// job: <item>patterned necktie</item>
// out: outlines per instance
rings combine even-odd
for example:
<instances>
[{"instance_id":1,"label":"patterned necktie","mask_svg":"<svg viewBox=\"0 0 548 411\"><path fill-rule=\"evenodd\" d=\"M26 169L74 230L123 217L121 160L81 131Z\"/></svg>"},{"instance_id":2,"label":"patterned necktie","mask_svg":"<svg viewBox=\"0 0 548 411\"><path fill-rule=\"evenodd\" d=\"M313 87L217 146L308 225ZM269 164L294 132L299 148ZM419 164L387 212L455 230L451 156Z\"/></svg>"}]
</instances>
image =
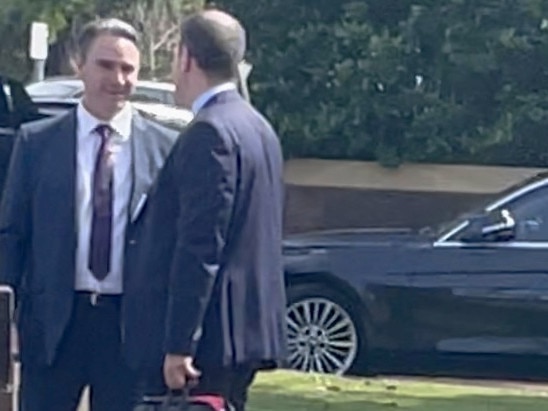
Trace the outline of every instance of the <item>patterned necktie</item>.
<instances>
[{"instance_id":1,"label":"patterned necktie","mask_svg":"<svg viewBox=\"0 0 548 411\"><path fill-rule=\"evenodd\" d=\"M93 176L92 187L92 202L93 212L89 256L89 268L94 276L99 280L103 280L110 271L111 241L113 205L113 192L112 188L113 176L113 164L109 147L110 140L113 130L109 125L99 125L95 130L101 139L99 150L97 154Z\"/></svg>"}]
</instances>

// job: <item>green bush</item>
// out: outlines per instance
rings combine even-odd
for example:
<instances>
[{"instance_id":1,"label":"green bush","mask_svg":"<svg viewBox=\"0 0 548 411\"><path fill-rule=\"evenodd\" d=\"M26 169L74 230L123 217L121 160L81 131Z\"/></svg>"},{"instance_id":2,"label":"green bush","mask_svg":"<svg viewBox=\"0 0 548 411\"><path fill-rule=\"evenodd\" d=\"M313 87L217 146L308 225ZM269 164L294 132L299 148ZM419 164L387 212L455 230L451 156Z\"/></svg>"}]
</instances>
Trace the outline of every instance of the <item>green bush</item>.
<instances>
[{"instance_id":1,"label":"green bush","mask_svg":"<svg viewBox=\"0 0 548 411\"><path fill-rule=\"evenodd\" d=\"M248 29L250 40L249 61L255 66L251 77L253 101L272 119L281 136L287 156L374 160L388 166L396 166L403 161L462 162L540 166L548 165L548 145L543 137L548 125L548 19L548 2L541 0L468 0L428 1L381 0L338 2L327 0L295 2L291 0L227 0L224 6L239 16Z\"/></svg>"}]
</instances>

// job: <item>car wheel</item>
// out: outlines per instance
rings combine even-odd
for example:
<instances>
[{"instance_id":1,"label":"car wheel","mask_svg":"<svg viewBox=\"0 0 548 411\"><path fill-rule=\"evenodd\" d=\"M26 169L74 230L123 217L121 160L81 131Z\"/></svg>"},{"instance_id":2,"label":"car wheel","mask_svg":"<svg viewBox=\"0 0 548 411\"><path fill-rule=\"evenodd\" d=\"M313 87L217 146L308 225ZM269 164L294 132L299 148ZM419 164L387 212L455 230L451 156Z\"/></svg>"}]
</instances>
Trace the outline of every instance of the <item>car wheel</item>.
<instances>
[{"instance_id":1,"label":"car wheel","mask_svg":"<svg viewBox=\"0 0 548 411\"><path fill-rule=\"evenodd\" d=\"M348 298L325 285L312 283L314 284L300 284L289 288L287 292L288 303L287 307L288 345L288 364L290 368L300 371L342 375L362 366L365 349L365 337L359 317Z\"/></svg>"}]
</instances>

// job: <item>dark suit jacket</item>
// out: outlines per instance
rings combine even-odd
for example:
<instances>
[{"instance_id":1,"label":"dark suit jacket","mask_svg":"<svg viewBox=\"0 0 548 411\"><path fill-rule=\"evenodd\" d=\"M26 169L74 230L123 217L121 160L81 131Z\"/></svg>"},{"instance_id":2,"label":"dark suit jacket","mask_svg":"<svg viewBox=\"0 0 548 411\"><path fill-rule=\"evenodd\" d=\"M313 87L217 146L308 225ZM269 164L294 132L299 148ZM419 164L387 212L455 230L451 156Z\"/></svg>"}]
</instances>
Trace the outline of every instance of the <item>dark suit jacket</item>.
<instances>
[{"instance_id":1,"label":"dark suit jacket","mask_svg":"<svg viewBox=\"0 0 548 411\"><path fill-rule=\"evenodd\" d=\"M202 109L177 142L152 192L145 223L139 268L134 285L140 284L129 299L131 307L137 314L131 317L139 320L127 328L127 341L145 367L159 367L166 352L193 356L201 369L212 369L246 363L272 366L285 358L285 293L282 264L283 159L278 138L266 120L234 91L218 94Z\"/></svg>"},{"instance_id":2,"label":"dark suit jacket","mask_svg":"<svg viewBox=\"0 0 548 411\"><path fill-rule=\"evenodd\" d=\"M22 128L14 146L0 212L0 283L11 285L16 292L20 347L22 361L51 364L70 317L74 298L75 268L75 252L77 245L75 203L76 171L76 110L71 110L67 115L29 124ZM176 138L176 133L152 122L135 113L132 122L131 146L132 150L133 176L126 240L124 283L131 282L143 206L148 191L170 151Z\"/></svg>"}]
</instances>

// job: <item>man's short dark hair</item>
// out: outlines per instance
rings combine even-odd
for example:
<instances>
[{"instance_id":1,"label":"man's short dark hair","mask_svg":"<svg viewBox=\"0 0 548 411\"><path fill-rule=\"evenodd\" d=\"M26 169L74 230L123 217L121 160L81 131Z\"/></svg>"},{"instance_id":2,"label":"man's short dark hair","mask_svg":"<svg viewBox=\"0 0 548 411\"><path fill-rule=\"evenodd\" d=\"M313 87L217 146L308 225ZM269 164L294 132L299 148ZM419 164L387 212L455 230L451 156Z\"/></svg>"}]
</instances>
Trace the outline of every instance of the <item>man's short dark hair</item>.
<instances>
[{"instance_id":1,"label":"man's short dark hair","mask_svg":"<svg viewBox=\"0 0 548 411\"><path fill-rule=\"evenodd\" d=\"M238 78L238 64L243 60L246 46L245 31L236 19L219 11L210 9L192 15L183 21L180 32L181 38L180 47L185 46L189 54L196 62L199 67L210 77L220 80L232 80Z\"/></svg>"},{"instance_id":2,"label":"man's short dark hair","mask_svg":"<svg viewBox=\"0 0 548 411\"><path fill-rule=\"evenodd\" d=\"M78 38L77 45L77 54L80 61L85 61L90 48L94 41L101 35L109 35L124 38L139 46L139 36L135 28L128 23L115 18L109 18L107 19L102 19L90 22L84 26Z\"/></svg>"}]
</instances>

